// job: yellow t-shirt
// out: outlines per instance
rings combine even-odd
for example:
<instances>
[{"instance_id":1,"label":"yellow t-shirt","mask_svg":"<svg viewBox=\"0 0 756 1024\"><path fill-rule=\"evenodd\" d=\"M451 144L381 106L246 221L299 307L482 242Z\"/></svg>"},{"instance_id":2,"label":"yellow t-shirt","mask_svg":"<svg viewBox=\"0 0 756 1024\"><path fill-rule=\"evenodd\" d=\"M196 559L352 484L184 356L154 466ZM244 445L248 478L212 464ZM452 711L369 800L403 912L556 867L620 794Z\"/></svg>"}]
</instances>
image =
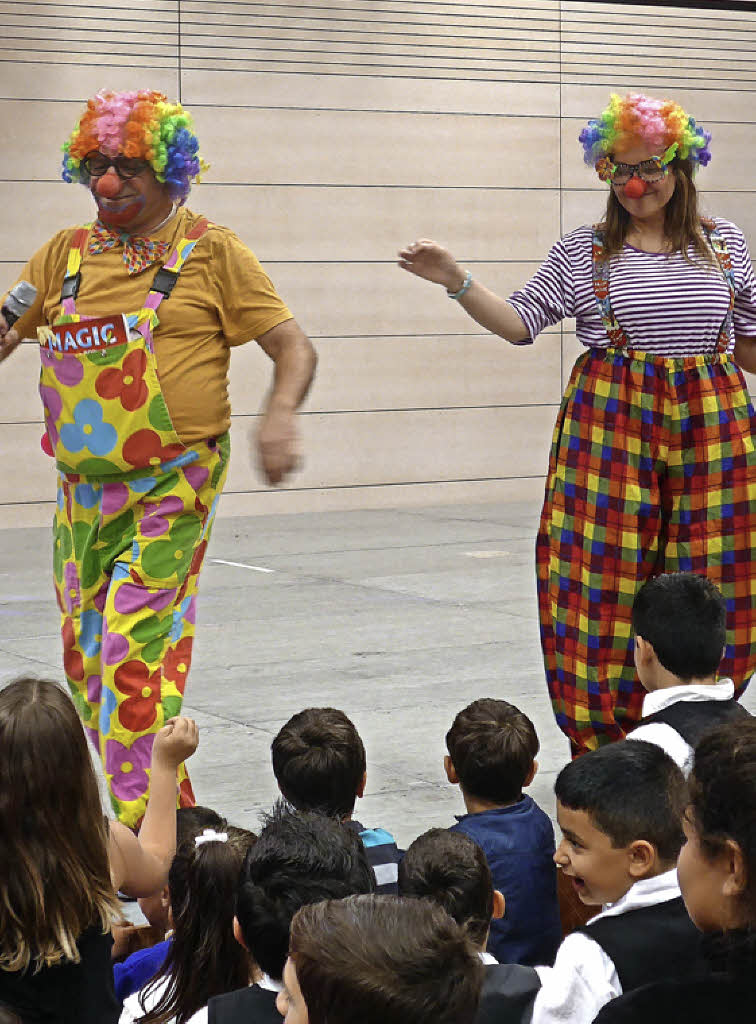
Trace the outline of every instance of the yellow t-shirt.
<instances>
[{"instance_id":1,"label":"yellow t-shirt","mask_svg":"<svg viewBox=\"0 0 756 1024\"><path fill-rule=\"evenodd\" d=\"M230 347L255 339L292 316L252 252L228 228L212 225L193 249L170 296L162 300L157 312L160 322L154 333L155 353L161 388L176 431L183 443L189 444L224 433L230 426L228 379ZM140 310L162 260L131 277L124 262L121 244L99 255L84 254L81 269L82 281L76 301L76 313L93 317ZM37 326L50 325L61 315L60 293L75 227L58 232L31 259L18 277L37 287L36 303L15 325L23 337L35 337ZM168 223L149 237L169 242L173 248L201 217L182 207Z\"/></svg>"}]
</instances>

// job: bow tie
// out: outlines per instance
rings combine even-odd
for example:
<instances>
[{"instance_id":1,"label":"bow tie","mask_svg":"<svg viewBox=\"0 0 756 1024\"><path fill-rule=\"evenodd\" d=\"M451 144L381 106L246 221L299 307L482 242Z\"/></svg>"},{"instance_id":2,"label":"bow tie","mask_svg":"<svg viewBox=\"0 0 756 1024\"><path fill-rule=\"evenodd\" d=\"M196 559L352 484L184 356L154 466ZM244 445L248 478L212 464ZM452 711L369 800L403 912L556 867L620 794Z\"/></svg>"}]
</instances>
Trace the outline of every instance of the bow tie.
<instances>
[{"instance_id":1,"label":"bow tie","mask_svg":"<svg viewBox=\"0 0 756 1024\"><path fill-rule=\"evenodd\" d=\"M89 255L97 255L123 244L123 260L127 267L129 275L138 274L152 263L162 260L171 249L170 242L156 241L146 237L123 234L96 220L91 230L88 249Z\"/></svg>"}]
</instances>

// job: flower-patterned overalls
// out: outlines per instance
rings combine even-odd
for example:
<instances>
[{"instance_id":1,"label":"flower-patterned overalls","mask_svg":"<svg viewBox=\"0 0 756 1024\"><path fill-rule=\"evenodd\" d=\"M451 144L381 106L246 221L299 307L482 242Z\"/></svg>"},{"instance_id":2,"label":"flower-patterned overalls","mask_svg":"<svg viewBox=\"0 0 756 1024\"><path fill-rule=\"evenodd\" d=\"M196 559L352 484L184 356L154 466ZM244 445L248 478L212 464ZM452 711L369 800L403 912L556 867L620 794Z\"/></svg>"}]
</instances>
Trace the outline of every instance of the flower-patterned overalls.
<instances>
[{"instance_id":1,"label":"flower-patterned overalls","mask_svg":"<svg viewBox=\"0 0 756 1024\"><path fill-rule=\"evenodd\" d=\"M87 733L102 759L114 809L120 821L134 828L143 816L147 798L152 741L166 720L179 713L191 657L198 578L228 465L228 435L187 446L174 431L157 375L153 338L160 302L169 297L183 265L209 224L201 220L179 244L156 274L142 309L126 314L128 342L84 350L54 349L51 328L39 328L41 363L40 387L47 433L43 444L55 456L59 477L54 533L54 577L62 621L65 675ZM93 323L94 317L77 314L75 306L82 257L88 246L90 225L74 233L61 295L63 313L54 325ZM179 771L181 804L195 803L184 765ZM85 328L74 328L71 337L87 336Z\"/></svg>"}]
</instances>

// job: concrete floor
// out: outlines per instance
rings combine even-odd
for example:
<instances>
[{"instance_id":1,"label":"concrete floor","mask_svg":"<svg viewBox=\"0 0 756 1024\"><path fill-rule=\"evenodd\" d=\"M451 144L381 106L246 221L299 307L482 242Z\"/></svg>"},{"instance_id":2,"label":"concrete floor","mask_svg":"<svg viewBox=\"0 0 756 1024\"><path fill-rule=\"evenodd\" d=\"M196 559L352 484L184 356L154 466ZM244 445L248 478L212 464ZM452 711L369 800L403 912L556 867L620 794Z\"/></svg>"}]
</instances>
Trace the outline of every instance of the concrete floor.
<instances>
[{"instance_id":1,"label":"concrete floor","mask_svg":"<svg viewBox=\"0 0 756 1024\"><path fill-rule=\"evenodd\" d=\"M202 578L195 652L184 708L200 725L201 742L189 766L197 798L238 824L255 828L260 810L268 808L276 794L269 753L271 739L289 716L303 707L329 705L343 709L359 728L367 750L369 784L355 814L365 825L389 829L403 846L431 825L448 826L464 810L458 790L443 775L444 736L458 710L477 697L490 696L511 700L533 719L540 739L539 771L529 792L553 816L553 778L568 758L567 743L553 722L543 676L536 615L533 554L538 507L524 504L489 504L236 518L217 521ZM57 611L51 592L48 530L21 529L0 532L0 686L22 672L62 679Z\"/></svg>"}]
</instances>

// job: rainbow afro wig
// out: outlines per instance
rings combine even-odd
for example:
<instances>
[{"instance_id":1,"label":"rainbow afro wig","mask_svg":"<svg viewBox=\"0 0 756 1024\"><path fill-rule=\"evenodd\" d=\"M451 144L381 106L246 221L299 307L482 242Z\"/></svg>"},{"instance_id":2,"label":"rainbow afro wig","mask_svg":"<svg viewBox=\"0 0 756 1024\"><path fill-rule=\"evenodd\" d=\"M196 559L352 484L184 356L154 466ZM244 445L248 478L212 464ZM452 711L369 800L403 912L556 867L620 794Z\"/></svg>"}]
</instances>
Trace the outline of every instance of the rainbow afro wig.
<instances>
[{"instance_id":1,"label":"rainbow afro wig","mask_svg":"<svg viewBox=\"0 0 756 1024\"><path fill-rule=\"evenodd\" d=\"M711 134L698 125L677 103L671 100L661 100L635 93L622 97L612 93L608 105L597 119L590 119L578 137L584 149L585 163L595 166L605 157L612 155L613 149L642 141L653 151L664 154L670 161L675 155L683 159L690 158L694 168L707 165L712 157L709 148Z\"/></svg>"},{"instance_id":2,"label":"rainbow afro wig","mask_svg":"<svg viewBox=\"0 0 756 1024\"><path fill-rule=\"evenodd\" d=\"M158 181L166 184L171 200L182 205L188 196L192 182L208 167L201 158L191 116L178 104L169 103L164 94L150 90L116 92L104 89L88 101L87 109L68 140L63 145L62 177L65 181L86 183L88 179L81 161L95 150L111 157L122 156L147 160Z\"/></svg>"}]
</instances>

